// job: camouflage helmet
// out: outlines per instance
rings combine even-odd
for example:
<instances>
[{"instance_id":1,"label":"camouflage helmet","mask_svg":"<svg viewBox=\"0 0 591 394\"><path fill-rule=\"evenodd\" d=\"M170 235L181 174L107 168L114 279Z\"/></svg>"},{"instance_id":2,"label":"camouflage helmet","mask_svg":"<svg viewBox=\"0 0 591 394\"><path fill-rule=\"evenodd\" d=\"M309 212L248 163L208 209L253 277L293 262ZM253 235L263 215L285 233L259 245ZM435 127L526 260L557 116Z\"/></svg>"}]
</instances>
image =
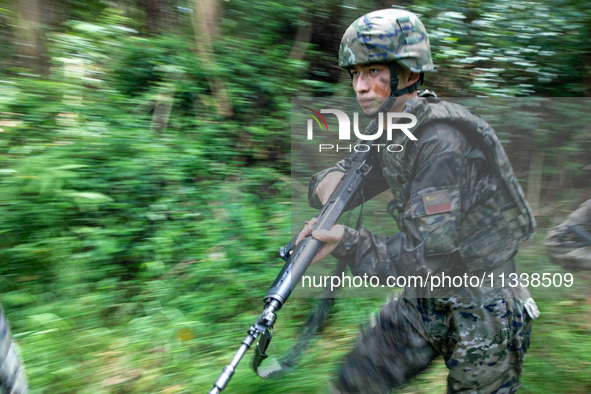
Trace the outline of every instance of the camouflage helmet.
<instances>
[{"instance_id":1,"label":"camouflage helmet","mask_svg":"<svg viewBox=\"0 0 591 394\"><path fill-rule=\"evenodd\" d=\"M395 62L415 73L424 73L433 69L429 39L425 27L416 15L408 11L397 9L385 9L371 12L354 21L344 34L341 43L339 51L339 67L348 68L358 65L377 63L388 63Z\"/></svg>"}]
</instances>

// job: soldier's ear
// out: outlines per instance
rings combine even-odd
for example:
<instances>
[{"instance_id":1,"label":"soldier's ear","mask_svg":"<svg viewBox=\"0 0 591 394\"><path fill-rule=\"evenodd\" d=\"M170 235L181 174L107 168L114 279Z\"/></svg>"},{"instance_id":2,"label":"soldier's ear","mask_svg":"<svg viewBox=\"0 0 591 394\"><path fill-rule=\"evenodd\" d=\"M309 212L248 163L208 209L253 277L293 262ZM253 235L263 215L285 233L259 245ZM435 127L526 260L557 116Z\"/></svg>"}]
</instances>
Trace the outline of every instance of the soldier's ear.
<instances>
[{"instance_id":1,"label":"soldier's ear","mask_svg":"<svg viewBox=\"0 0 591 394\"><path fill-rule=\"evenodd\" d=\"M419 80L420 76L420 74L418 73L410 72L407 79L406 84L406 86L409 86L415 83Z\"/></svg>"}]
</instances>

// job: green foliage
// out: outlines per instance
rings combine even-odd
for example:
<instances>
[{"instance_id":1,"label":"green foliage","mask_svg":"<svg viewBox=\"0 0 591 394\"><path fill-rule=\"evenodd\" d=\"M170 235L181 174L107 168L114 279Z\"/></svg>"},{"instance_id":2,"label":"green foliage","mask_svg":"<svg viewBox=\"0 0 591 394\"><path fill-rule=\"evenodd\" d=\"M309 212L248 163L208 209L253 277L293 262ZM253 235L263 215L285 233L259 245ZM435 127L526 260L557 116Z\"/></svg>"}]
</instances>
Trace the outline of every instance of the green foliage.
<instances>
[{"instance_id":1,"label":"green foliage","mask_svg":"<svg viewBox=\"0 0 591 394\"><path fill-rule=\"evenodd\" d=\"M440 65L434 77L440 93L452 96L459 96L476 94L491 96L525 96L536 95L565 97L585 95L589 92L584 80L589 67L588 60L583 54L589 53L588 43L590 34L589 23L591 16L588 10L579 9L579 3L566 1L556 2L539 1L535 2L498 0L490 2L472 1L438 3L436 8L429 0L414 3L408 8L426 16L422 19L429 29L435 64Z\"/></svg>"},{"instance_id":2,"label":"green foliage","mask_svg":"<svg viewBox=\"0 0 591 394\"><path fill-rule=\"evenodd\" d=\"M236 118L221 121L211 106L207 82L186 38L172 36L140 37L129 27L132 22L107 9L96 21L69 21L64 30L51 35L52 74L44 79L14 74L4 76L0 105L2 115L0 193L0 257L2 261L2 298L26 361L31 387L54 392L87 391L152 391L159 387L189 387L195 373L190 367L205 349L201 339L217 332L216 324L229 321L241 310L252 310L252 303L242 296L254 288L267 286L272 277L259 274L260 264L276 261L276 251L288 233L288 184L279 171L287 165L278 159L278 146L268 142L285 132L284 123L289 106L288 92L270 88L282 74L265 86L249 95L252 84L241 67L263 67L244 63L255 57L219 62L227 74L235 76L230 87L235 98ZM167 92L173 92L169 125L158 134L152 127L154 107ZM301 66L294 61L284 66L295 75ZM281 54L276 50L268 55L275 62Z\"/></svg>"}]
</instances>

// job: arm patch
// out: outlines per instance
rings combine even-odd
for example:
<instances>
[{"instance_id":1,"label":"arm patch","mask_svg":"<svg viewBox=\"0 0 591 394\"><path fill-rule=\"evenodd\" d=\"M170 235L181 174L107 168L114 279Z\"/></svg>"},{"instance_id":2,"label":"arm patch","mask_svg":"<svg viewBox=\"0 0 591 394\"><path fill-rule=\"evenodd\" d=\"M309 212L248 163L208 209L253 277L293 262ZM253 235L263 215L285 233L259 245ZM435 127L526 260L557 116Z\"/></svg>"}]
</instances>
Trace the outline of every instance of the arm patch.
<instances>
[{"instance_id":1,"label":"arm patch","mask_svg":"<svg viewBox=\"0 0 591 394\"><path fill-rule=\"evenodd\" d=\"M422 198L426 214L429 215L438 214L446 212L450 212L452 209L450 192L447 190L441 190L439 191L433 192L423 195Z\"/></svg>"}]
</instances>

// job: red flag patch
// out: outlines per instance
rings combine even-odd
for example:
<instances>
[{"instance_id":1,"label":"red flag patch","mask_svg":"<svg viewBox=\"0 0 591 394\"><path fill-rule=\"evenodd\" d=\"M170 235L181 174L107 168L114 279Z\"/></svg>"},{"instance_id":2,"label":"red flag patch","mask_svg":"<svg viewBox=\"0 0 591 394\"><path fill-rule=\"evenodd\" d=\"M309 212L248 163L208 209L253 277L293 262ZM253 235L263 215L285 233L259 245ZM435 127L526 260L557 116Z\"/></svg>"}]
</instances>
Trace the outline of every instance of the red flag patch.
<instances>
[{"instance_id":1,"label":"red flag patch","mask_svg":"<svg viewBox=\"0 0 591 394\"><path fill-rule=\"evenodd\" d=\"M425 209L427 215L437 214L452 211L450 194L448 190L443 190L426 194L422 197Z\"/></svg>"}]
</instances>

